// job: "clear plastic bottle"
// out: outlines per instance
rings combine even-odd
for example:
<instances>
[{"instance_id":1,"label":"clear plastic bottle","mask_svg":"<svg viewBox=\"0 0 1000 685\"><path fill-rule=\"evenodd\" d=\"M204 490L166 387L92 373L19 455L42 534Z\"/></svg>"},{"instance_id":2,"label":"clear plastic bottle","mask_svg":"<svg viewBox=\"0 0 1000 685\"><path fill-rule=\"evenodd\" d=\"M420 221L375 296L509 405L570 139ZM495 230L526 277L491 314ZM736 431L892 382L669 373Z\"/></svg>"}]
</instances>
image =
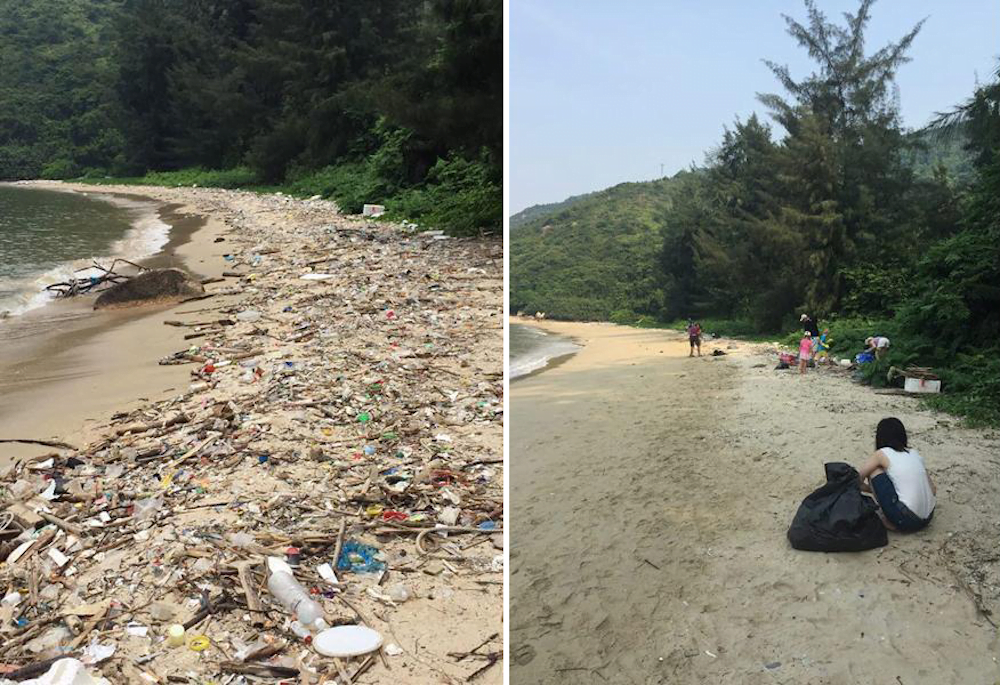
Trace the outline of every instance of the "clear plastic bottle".
<instances>
[{"instance_id":1,"label":"clear plastic bottle","mask_svg":"<svg viewBox=\"0 0 1000 685\"><path fill-rule=\"evenodd\" d=\"M297 617L298 621L305 626L313 626L317 620L322 620L323 610L321 606L311 598L307 590L290 574L284 571L272 572L268 580L268 589L272 596Z\"/></svg>"},{"instance_id":2,"label":"clear plastic bottle","mask_svg":"<svg viewBox=\"0 0 1000 685\"><path fill-rule=\"evenodd\" d=\"M311 642L312 638L311 631L299 621L291 621L290 628L294 634L307 643Z\"/></svg>"}]
</instances>

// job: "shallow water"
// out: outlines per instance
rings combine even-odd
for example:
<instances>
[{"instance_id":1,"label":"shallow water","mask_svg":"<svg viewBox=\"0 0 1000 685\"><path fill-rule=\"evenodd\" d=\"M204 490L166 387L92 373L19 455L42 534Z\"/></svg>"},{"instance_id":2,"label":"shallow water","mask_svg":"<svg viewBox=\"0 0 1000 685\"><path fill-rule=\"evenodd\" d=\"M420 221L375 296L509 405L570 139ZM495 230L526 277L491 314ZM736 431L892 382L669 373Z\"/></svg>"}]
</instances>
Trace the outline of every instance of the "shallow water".
<instances>
[{"instance_id":1,"label":"shallow water","mask_svg":"<svg viewBox=\"0 0 1000 685\"><path fill-rule=\"evenodd\" d=\"M85 269L95 258L107 266L114 256L128 255L131 260L155 254L167 239L170 228L157 219L154 204L100 195L90 196L20 186L0 185L0 311L20 314L43 305L51 299L44 286L72 278L77 269ZM86 270L74 275L84 276L93 272Z\"/></svg>"},{"instance_id":2,"label":"shallow water","mask_svg":"<svg viewBox=\"0 0 1000 685\"><path fill-rule=\"evenodd\" d=\"M516 378L542 369L548 365L553 359L574 353L581 348L570 340L534 327L511 323L510 328L509 346L510 364L510 378Z\"/></svg>"}]
</instances>

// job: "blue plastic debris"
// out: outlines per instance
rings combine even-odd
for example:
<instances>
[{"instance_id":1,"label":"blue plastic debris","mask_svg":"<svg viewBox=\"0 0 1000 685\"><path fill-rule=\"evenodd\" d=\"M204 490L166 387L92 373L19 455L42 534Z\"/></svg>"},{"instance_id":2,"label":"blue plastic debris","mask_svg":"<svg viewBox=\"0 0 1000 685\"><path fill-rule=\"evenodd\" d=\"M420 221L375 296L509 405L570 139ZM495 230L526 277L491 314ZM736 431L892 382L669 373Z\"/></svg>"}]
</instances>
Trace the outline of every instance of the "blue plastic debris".
<instances>
[{"instance_id":1,"label":"blue plastic debris","mask_svg":"<svg viewBox=\"0 0 1000 685\"><path fill-rule=\"evenodd\" d=\"M340 556L337 562L337 569L359 574L381 572L385 567L385 563L376 558L380 551L375 547L352 540L344 543Z\"/></svg>"},{"instance_id":2,"label":"blue plastic debris","mask_svg":"<svg viewBox=\"0 0 1000 685\"><path fill-rule=\"evenodd\" d=\"M476 527L481 530L496 530L496 522L491 520L483 521Z\"/></svg>"}]
</instances>

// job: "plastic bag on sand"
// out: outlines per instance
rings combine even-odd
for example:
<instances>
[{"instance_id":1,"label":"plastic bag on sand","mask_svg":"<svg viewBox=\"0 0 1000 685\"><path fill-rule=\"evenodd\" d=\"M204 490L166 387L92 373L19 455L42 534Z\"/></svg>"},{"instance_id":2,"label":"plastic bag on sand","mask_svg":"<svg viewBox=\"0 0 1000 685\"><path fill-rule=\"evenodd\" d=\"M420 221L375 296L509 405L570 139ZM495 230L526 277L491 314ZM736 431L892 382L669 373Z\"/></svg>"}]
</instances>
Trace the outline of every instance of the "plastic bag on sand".
<instances>
[{"instance_id":1,"label":"plastic bag on sand","mask_svg":"<svg viewBox=\"0 0 1000 685\"><path fill-rule=\"evenodd\" d=\"M87 670L85 665L78 660L71 658L66 658L55 662L45 674L36 679L22 681L20 685L111 685L109 680L92 676ZM14 682L5 680L0 683Z\"/></svg>"},{"instance_id":2,"label":"plastic bag on sand","mask_svg":"<svg viewBox=\"0 0 1000 685\"><path fill-rule=\"evenodd\" d=\"M860 475L851 465L839 462L825 463L827 483L806 497L800 506L787 533L788 539L793 547L800 550L834 552L839 551L859 551L887 545L887 532L877 514L878 505L860 492Z\"/></svg>"}]
</instances>

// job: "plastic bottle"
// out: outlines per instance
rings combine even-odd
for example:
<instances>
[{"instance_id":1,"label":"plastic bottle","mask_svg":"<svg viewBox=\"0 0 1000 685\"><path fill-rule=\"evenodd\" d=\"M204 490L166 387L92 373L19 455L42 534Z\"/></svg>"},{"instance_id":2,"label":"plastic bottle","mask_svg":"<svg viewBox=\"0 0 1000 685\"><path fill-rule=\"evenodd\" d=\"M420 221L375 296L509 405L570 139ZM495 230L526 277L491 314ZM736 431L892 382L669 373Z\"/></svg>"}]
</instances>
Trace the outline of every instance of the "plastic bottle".
<instances>
[{"instance_id":1,"label":"plastic bottle","mask_svg":"<svg viewBox=\"0 0 1000 685\"><path fill-rule=\"evenodd\" d=\"M271 572L268 581L268 589L272 596L276 599L287 609L294 614L300 623L306 626L313 627L317 620L322 620L323 608L311 598L308 592L294 577L289 566L283 560L269 557L268 562Z\"/></svg>"},{"instance_id":2,"label":"plastic bottle","mask_svg":"<svg viewBox=\"0 0 1000 685\"><path fill-rule=\"evenodd\" d=\"M291 631L302 640L308 643L312 641L312 635L309 629L299 621L297 620L291 622L290 627Z\"/></svg>"}]
</instances>

